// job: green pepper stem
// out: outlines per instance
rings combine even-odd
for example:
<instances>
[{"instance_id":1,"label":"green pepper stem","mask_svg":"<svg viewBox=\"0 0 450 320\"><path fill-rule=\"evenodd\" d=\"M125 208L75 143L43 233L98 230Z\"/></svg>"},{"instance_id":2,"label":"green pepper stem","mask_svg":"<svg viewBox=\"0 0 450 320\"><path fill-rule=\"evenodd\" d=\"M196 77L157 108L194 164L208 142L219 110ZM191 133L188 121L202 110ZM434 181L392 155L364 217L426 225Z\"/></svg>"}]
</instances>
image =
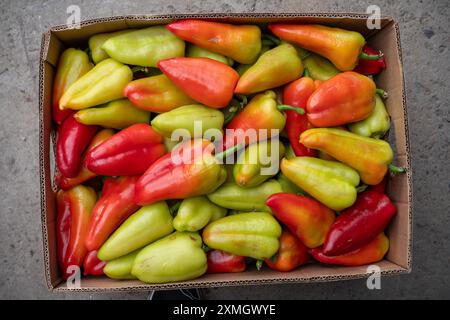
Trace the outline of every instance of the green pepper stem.
<instances>
[{"instance_id":1,"label":"green pepper stem","mask_svg":"<svg viewBox=\"0 0 450 320\"><path fill-rule=\"evenodd\" d=\"M381 97L385 99L388 98L388 94L385 90L378 88L376 90L376 94L380 95Z\"/></svg>"},{"instance_id":2,"label":"green pepper stem","mask_svg":"<svg viewBox=\"0 0 450 320\"><path fill-rule=\"evenodd\" d=\"M303 77L310 77L310 73L308 69L306 67L304 70Z\"/></svg>"},{"instance_id":3,"label":"green pepper stem","mask_svg":"<svg viewBox=\"0 0 450 320\"><path fill-rule=\"evenodd\" d=\"M243 144L238 144L217 154L215 156L216 159L222 159L227 158L227 157L243 147Z\"/></svg>"},{"instance_id":4,"label":"green pepper stem","mask_svg":"<svg viewBox=\"0 0 450 320\"><path fill-rule=\"evenodd\" d=\"M278 38L269 34L263 34L263 41L266 40L267 40L273 44L275 45L279 45L281 42L282 41Z\"/></svg>"},{"instance_id":5,"label":"green pepper stem","mask_svg":"<svg viewBox=\"0 0 450 320\"><path fill-rule=\"evenodd\" d=\"M256 263L256 267L258 271L262 268L264 261L262 260L257 260Z\"/></svg>"},{"instance_id":6,"label":"green pepper stem","mask_svg":"<svg viewBox=\"0 0 450 320\"><path fill-rule=\"evenodd\" d=\"M147 67L137 66L135 66L131 68L131 71L134 73L138 72L142 72L146 73L150 71L149 70Z\"/></svg>"},{"instance_id":7,"label":"green pepper stem","mask_svg":"<svg viewBox=\"0 0 450 320\"><path fill-rule=\"evenodd\" d=\"M366 60L377 60L383 57L383 54L380 50L379 53L377 55L373 55L365 53L366 52L361 52L359 56L359 59Z\"/></svg>"},{"instance_id":8,"label":"green pepper stem","mask_svg":"<svg viewBox=\"0 0 450 320\"><path fill-rule=\"evenodd\" d=\"M280 110L291 110L295 111L299 114L301 115L305 114L305 110L301 108L295 107L293 107L289 105L279 105L276 107Z\"/></svg>"},{"instance_id":9,"label":"green pepper stem","mask_svg":"<svg viewBox=\"0 0 450 320\"><path fill-rule=\"evenodd\" d=\"M174 215L178 210L181 204L181 201L180 201L176 203L169 208L169 211L171 215Z\"/></svg>"},{"instance_id":10,"label":"green pepper stem","mask_svg":"<svg viewBox=\"0 0 450 320\"><path fill-rule=\"evenodd\" d=\"M202 246L202 250L206 253L211 250L207 245L203 244Z\"/></svg>"},{"instance_id":11,"label":"green pepper stem","mask_svg":"<svg viewBox=\"0 0 450 320\"><path fill-rule=\"evenodd\" d=\"M389 170L390 172L395 174L400 173L404 173L406 172L406 168L400 167L398 167L394 165L390 164L389 166Z\"/></svg>"},{"instance_id":12,"label":"green pepper stem","mask_svg":"<svg viewBox=\"0 0 450 320\"><path fill-rule=\"evenodd\" d=\"M364 184L359 186L356 188L356 189L358 193L360 193L364 191L368 188L368 185Z\"/></svg>"}]
</instances>

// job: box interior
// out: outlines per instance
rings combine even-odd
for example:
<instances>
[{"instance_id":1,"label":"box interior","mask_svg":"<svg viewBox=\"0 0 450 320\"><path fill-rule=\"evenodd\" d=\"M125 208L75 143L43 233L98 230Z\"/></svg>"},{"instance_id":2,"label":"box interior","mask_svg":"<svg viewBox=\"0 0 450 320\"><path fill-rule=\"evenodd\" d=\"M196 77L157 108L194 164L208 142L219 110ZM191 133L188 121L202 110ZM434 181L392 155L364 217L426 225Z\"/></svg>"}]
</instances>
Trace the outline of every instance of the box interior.
<instances>
[{"instance_id":1,"label":"box interior","mask_svg":"<svg viewBox=\"0 0 450 320\"><path fill-rule=\"evenodd\" d=\"M110 32L128 28L138 28L158 24L165 24L177 19L194 18L210 19L235 23L255 23L264 27L271 22L314 23L323 24L358 31L364 35L370 45L384 52L388 66L375 80L378 86L388 91L389 98L384 100L392 121L389 139L396 151L395 164L407 168L407 174L396 175L389 180L388 193L399 211L387 231L390 239L390 249L385 259L377 264L383 274L394 274L411 272L412 206L411 171L409 156L409 142L401 52L398 27L391 17L382 17L380 30L369 30L366 26L367 15L361 14L230 14L206 14L202 15L127 16L97 19L82 22L80 29L69 29L65 26L55 27L43 35L41 50L40 81L40 157L41 207L45 270L48 290L68 290L58 270L55 229L56 218L55 205L55 188L52 184L52 175L51 142L54 137L51 115L52 82L59 56L66 47L86 45L88 37L98 33ZM175 288L204 287L293 282L310 282L329 281L358 278L367 276L367 267L341 267L311 264L287 273L279 273L264 267L261 271L251 269L243 273L227 274L207 274L197 279L189 281L157 285L144 284L138 281L118 281L103 277L89 277L81 279L81 291L170 289Z\"/></svg>"}]
</instances>

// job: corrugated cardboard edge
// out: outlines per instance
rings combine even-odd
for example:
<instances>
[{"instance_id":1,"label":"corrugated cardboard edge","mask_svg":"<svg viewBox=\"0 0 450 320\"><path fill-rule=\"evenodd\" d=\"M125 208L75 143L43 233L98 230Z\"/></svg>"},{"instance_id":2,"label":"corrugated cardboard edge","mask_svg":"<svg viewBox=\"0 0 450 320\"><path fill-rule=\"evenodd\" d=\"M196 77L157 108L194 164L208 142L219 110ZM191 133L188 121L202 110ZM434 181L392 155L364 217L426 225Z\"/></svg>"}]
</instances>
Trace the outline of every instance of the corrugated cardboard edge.
<instances>
[{"instance_id":1,"label":"corrugated cardboard edge","mask_svg":"<svg viewBox=\"0 0 450 320\"><path fill-rule=\"evenodd\" d=\"M134 291L170 289L179 288L234 286L247 285L256 285L290 283L302 283L336 281L362 278L367 277L367 273L358 273L347 275L324 276L307 278L303 277L279 278L267 279L212 282L213 281L196 281L192 283L174 283L154 285L141 284L130 286L106 288L102 287L96 287L73 289L62 287L54 288L59 284L51 282L46 209L47 210L45 185L49 177L45 177L44 156L44 133L44 88L43 84L45 59L49 44L51 32L67 30L69 29L66 25L54 26L42 36L40 65L39 70L39 148L41 201L42 240L43 244L45 276L47 286L50 291L89 291L93 292L106 291ZM80 23L82 27L96 23L119 20L162 20L192 18L215 19L238 18L348 18L367 18L368 14L348 13L232 13L227 14L216 13L212 14L177 14L155 15L132 15L118 16L87 20ZM382 271L382 275L402 274L411 272L412 260L412 235L413 193L412 185L408 121L404 80L402 55L399 28L393 17L383 17L394 21L398 52L400 61L403 100L402 105L404 116L403 122L405 130L405 141L407 169L407 181L409 188L408 201L410 205L408 209L410 235L408 241L408 263L406 268L399 267L394 270Z\"/></svg>"}]
</instances>

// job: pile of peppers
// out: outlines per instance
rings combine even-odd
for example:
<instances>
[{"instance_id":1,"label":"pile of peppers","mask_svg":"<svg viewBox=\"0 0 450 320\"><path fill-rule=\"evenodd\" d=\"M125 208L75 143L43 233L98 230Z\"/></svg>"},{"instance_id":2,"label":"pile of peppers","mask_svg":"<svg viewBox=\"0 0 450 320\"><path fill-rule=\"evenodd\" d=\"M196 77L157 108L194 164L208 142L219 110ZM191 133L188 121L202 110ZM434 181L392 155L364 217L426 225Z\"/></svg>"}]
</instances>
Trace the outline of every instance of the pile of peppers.
<instances>
[{"instance_id":1,"label":"pile of peppers","mask_svg":"<svg viewBox=\"0 0 450 320\"><path fill-rule=\"evenodd\" d=\"M56 226L58 258L62 278L82 270L85 276L107 276L114 279L138 279L147 283L165 283L193 279L207 273L243 272L255 261L258 269L264 265L279 272L289 272L314 261L329 265L358 266L382 260L390 247L385 231L397 209L384 191L390 172L402 173L403 169L393 166L393 151L385 139L391 120L384 104L386 93L376 87L373 77L387 67L382 53L368 46L363 36L356 32L327 26L273 23L263 30L257 25L241 25L189 19L168 24L94 35L89 39L87 51L70 47L61 54L54 79L52 117L57 129L56 154L57 215ZM179 128L190 134L190 140L176 146L172 138ZM268 135L257 134L242 138L242 132L249 129L266 130ZM219 141L207 134L211 129L225 134ZM277 154L267 163L266 150ZM231 158L238 160L233 166L222 160ZM178 154L188 158L188 162L176 161ZM277 171L263 173L274 163ZM195 122L201 122L201 130L196 129ZM224 151L215 153L218 144Z\"/></svg>"}]
</instances>

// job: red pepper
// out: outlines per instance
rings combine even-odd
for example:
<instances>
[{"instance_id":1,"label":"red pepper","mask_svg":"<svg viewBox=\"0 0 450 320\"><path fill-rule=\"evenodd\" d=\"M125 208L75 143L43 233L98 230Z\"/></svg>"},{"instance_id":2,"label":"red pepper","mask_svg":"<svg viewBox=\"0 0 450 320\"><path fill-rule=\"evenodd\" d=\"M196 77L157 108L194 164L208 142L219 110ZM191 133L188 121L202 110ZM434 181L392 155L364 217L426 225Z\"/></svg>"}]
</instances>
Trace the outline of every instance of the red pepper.
<instances>
[{"instance_id":1,"label":"red pepper","mask_svg":"<svg viewBox=\"0 0 450 320\"><path fill-rule=\"evenodd\" d=\"M327 233L334 221L335 215L333 211L324 205L314 199L289 193L275 193L267 199L266 203L272 210L276 217L288 227L290 231L294 234L309 248L317 247L323 244Z\"/></svg>"},{"instance_id":2,"label":"red pepper","mask_svg":"<svg viewBox=\"0 0 450 320\"><path fill-rule=\"evenodd\" d=\"M396 208L386 195L371 191L366 191L359 194L357 199L354 205L342 211L332 226L328 234L323 247L323 253L330 256L342 255L353 251L367 244L383 231L396 213Z\"/></svg>"},{"instance_id":3,"label":"red pepper","mask_svg":"<svg viewBox=\"0 0 450 320\"><path fill-rule=\"evenodd\" d=\"M308 249L300 240L287 230L284 228L279 240L280 242L280 247L277 254L273 258L264 260L271 269L283 272L287 272L293 270L299 266L305 264L309 260Z\"/></svg>"},{"instance_id":4,"label":"red pepper","mask_svg":"<svg viewBox=\"0 0 450 320\"><path fill-rule=\"evenodd\" d=\"M193 99L210 107L215 108L222 108L228 105L232 98L236 84L239 78L239 74L231 67L221 62L207 58L194 58L178 57L159 61L158 66L165 75L178 87Z\"/></svg>"},{"instance_id":5,"label":"red pepper","mask_svg":"<svg viewBox=\"0 0 450 320\"><path fill-rule=\"evenodd\" d=\"M86 277L88 275L99 276L104 275L103 270L106 264L106 262L102 261L97 258L97 252L95 249L94 251L90 251L86 256L84 260L83 267L83 273Z\"/></svg>"},{"instance_id":6,"label":"red pepper","mask_svg":"<svg viewBox=\"0 0 450 320\"><path fill-rule=\"evenodd\" d=\"M58 260L64 279L73 274L73 270L67 268L73 266L81 267L87 251L84 244L87 235L89 219L91 212L96 200L96 192L91 188L80 185L68 191L59 191L57 195L57 219L56 224Z\"/></svg>"},{"instance_id":7,"label":"red pepper","mask_svg":"<svg viewBox=\"0 0 450 320\"><path fill-rule=\"evenodd\" d=\"M55 176L55 180L58 187L64 190L67 190L76 186L98 175L88 169L86 165L86 159L87 155L91 150L104 141L112 136L115 132L111 129L103 129L94 136L91 142L83 154L81 162L82 164L76 177L70 178L65 177L58 171Z\"/></svg>"},{"instance_id":8,"label":"red pepper","mask_svg":"<svg viewBox=\"0 0 450 320\"><path fill-rule=\"evenodd\" d=\"M88 251L98 250L101 246L120 224L139 208L134 202L134 196L135 186L138 176L126 176L128 177L110 178L106 180L103 187L102 194L92 211L91 218L89 222L89 229L85 244Z\"/></svg>"},{"instance_id":9,"label":"red pepper","mask_svg":"<svg viewBox=\"0 0 450 320\"><path fill-rule=\"evenodd\" d=\"M77 122L72 114L64 120L64 121L58 129L58 132L56 146L56 162L58 169L62 175L68 178L72 178L77 175L82 154L95 134L98 128L97 126L89 126Z\"/></svg>"},{"instance_id":10,"label":"red pepper","mask_svg":"<svg viewBox=\"0 0 450 320\"><path fill-rule=\"evenodd\" d=\"M139 123L122 130L99 145L89 152L86 159L86 163L89 170L99 175L114 176L124 176L141 174L156 160L165 154L165 148L163 142L163 136L157 133L149 124Z\"/></svg>"},{"instance_id":11,"label":"red pepper","mask_svg":"<svg viewBox=\"0 0 450 320\"><path fill-rule=\"evenodd\" d=\"M140 205L147 205L158 201L170 199L182 199L211 193L217 189L225 180L227 175L226 170L223 165L216 160L212 154L214 146L209 140L197 139L188 142L159 159L152 165L148 169L136 183L135 202Z\"/></svg>"},{"instance_id":12,"label":"red pepper","mask_svg":"<svg viewBox=\"0 0 450 320\"><path fill-rule=\"evenodd\" d=\"M353 71L366 75L375 75L379 74L382 70L386 68L386 63L385 59L382 55L380 58L376 60L370 59L359 59L358 64ZM362 48L362 52L372 56L374 55L378 55L380 52L366 45Z\"/></svg>"},{"instance_id":13,"label":"red pepper","mask_svg":"<svg viewBox=\"0 0 450 320\"><path fill-rule=\"evenodd\" d=\"M367 244L356 250L343 255L335 256L328 256L323 253L322 247L316 248L311 250L311 254L317 261L328 264L336 265L353 266L357 266L364 265L376 262L382 260L384 256L387 252L389 248L389 240L383 232L375 237L372 241Z\"/></svg>"},{"instance_id":14,"label":"red pepper","mask_svg":"<svg viewBox=\"0 0 450 320\"><path fill-rule=\"evenodd\" d=\"M219 250L211 250L207 252L207 262L208 266L207 273L228 273L241 272L245 271L246 266L245 261L245 257L235 255Z\"/></svg>"},{"instance_id":15,"label":"red pepper","mask_svg":"<svg viewBox=\"0 0 450 320\"><path fill-rule=\"evenodd\" d=\"M301 133L313 127L309 122L306 114L302 115L295 111L291 110L285 110L286 116L287 116L285 129L286 129L289 140L296 156L306 156L315 157L317 152L313 149L307 148L302 144L300 143L299 138ZM305 109L309 96L316 90L316 83L311 77L304 77L292 82L284 88L283 95L283 102L284 104Z\"/></svg>"}]
</instances>

